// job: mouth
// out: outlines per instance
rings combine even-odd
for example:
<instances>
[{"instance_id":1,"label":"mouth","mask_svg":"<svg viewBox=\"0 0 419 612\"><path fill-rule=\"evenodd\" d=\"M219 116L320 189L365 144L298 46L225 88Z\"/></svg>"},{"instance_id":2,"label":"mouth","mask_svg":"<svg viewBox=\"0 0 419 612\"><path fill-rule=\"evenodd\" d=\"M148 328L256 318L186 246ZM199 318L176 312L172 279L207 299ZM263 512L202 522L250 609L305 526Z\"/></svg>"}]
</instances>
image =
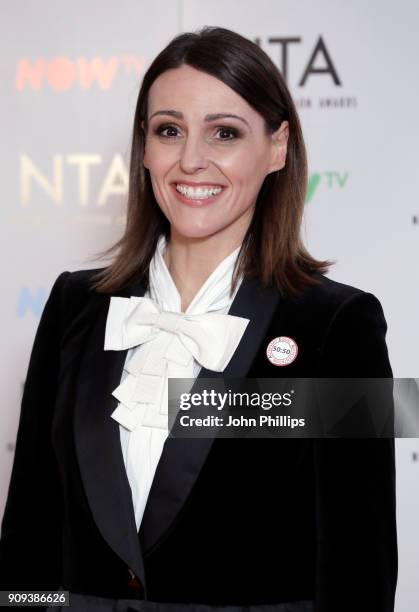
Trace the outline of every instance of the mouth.
<instances>
[{"instance_id":1,"label":"mouth","mask_svg":"<svg viewBox=\"0 0 419 612\"><path fill-rule=\"evenodd\" d=\"M201 207L217 200L222 195L226 188L222 185L202 184L193 188L190 184L178 183L172 183L171 186L178 200L185 204L194 207Z\"/></svg>"}]
</instances>

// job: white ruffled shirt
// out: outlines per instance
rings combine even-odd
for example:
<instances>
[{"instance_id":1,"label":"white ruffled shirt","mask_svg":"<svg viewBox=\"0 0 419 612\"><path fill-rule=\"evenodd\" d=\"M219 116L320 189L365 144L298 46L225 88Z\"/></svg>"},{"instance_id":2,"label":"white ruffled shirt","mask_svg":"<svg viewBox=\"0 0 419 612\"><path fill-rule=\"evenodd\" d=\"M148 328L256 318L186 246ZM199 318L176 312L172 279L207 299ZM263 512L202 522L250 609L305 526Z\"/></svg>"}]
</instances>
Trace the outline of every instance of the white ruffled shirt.
<instances>
[{"instance_id":1,"label":"white ruffled shirt","mask_svg":"<svg viewBox=\"0 0 419 612\"><path fill-rule=\"evenodd\" d=\"M202 366L191 356L188 368L174 360L164 359L167 342L162 341L164 332L160 332L155 339L138 345L128 350L120 385L112 394L121 401L111 416L120 424L120 437L123 457L128 479L131 488L137 531L140 526L153 480L168 432L167 425L167 378L197 378ZM239 247L221 262L201 287L186 310L184 314L200 315L211 312L227 314L233 300L240 286L242 279L237 283L234 295L229 295L234 267L240 248ZM161 406L160 410L151 410L152 406L142 419L132 419L132 409L119 391L126 378L130 377L135 382L135 364L143 364L149 359L164 366L164 388L152 390L153 398L148 398ZM181 313L181 297L167 267L163 257L166 247L165 237L161 235L149 269L150 288L143 296L151 299L163 311ZM240 337L233 348L237 347Z\"/></svg>"}]
</instances>

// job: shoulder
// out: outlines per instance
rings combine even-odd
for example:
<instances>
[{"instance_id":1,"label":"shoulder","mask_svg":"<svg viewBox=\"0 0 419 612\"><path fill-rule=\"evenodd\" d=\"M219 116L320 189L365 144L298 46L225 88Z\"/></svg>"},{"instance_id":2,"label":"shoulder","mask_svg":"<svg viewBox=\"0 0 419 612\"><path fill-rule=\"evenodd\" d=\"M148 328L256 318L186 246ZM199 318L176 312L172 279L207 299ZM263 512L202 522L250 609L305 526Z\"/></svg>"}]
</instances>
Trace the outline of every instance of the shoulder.
<instances>
[{"instance_id":1,"label":"shoulder","mask_svg":"<svg viewBox=\"0 0 419 612\"><path fill-rule=\"evenodd\" d=\"M70 292L86 292L90 293L93 291L92 286L94 278L97 274L105 269L104 267L100 268L84 269L72 271L65 271L60 274L56 280L60 280L63 285L64 290Z\"/></svg>"},{"instance_id":2,"label":"shoulder","mask_svg":"<svg viewBox=\"0 0 419 612\"><path fill-rule=\"evenodd\" d=\"M50 294L55 296L59 294L64 301L82 299L89 299L90 296L95 295L99 295L93 287L94 277L105 268L95 268L93 269L87 269L72 271L64 271L60 273L54 282Z\"/></svg>"},{"instance_id":3,"label":"shoulder","mask_svg":"<svg viewBox=\"0 0 419 612\"><path fill-rule=\"evenodd\" d=\"M299 296L293 299L295 304L305 304L309 303L313 306L318 306L324 308L328 308L332 311L341 306L346 302L356 298L372 294L354 286L333 280L322 274L317 273L313 276L318 283L309 287Z\"/></svg>"},{"instance_id":4,"label":"shoulder","mask_svg":"<svg viewBox=\"0 0 419 612\"><path fill-rule=\"evenodd\" d=\"M331 373L345 372L347 376L356 371L346 363L342 367L342 357L350 361L355 354L358 362L361 356L368 360L368 366L358 371L367 372L388 373L389 369L385 340L387 325L382 306L378 298L371 293L350 285L338 282L320 274L316 274L317 284L309 287L297 297L288 297L281 300L277 310L275 323L278 329L284 330L283 334L294 338L311 351L321 356L322 362L327 363L324 371ZM374 360L378 367L370 366ZM357 346L362 353L357 352Z\"/></svg>"},{"instance_id":5,"label":"shoulder","mask_svg":"<svg viewBox=\"0 0 419 612\"><path fill-rule=\"evenodd\" d=\"M371 293L352 286L332 280L322 275L318 275L319 284L308 289L298 298L294 298L288 306L299 321L298 325L304 326L305 333L311 338L318 348L320 357L320 371L329 376L359 376L382 377L392 376L385 339L387 326L382 306L378 298Z\"/></svg>"},{"instance_id":6,"label":"shoulder","mask_svg":"<svg viewBox=\"0 0 419 612\"><path fill-rule=\"evenodd\" d=\"M354 286L333 280L321 274L315 274L317 284L309 287L299 296L286 299L284 306L296 317L300 317L311 324L315 324L324 330L343 317L347 314L355 320L361 316L365 318L369 312L384 319L381 303L375 295Z\"/></svg>"},{"instance_id":7,"label":"shoulder","mask_svg":"<svg viewBox=\"0 0 419 612\"><path fill-rule=\"evenodd\" d=\"M59 318L64 325L78 316L82 312L90 311L90 308L103 303L107 296L103 294L99 294L93 287L94 277L105 268L95 268L72 271L64 271L58 275L53 284L46 307L46 310L50 309L60 313Z\"/></svg>"}]
</instances>

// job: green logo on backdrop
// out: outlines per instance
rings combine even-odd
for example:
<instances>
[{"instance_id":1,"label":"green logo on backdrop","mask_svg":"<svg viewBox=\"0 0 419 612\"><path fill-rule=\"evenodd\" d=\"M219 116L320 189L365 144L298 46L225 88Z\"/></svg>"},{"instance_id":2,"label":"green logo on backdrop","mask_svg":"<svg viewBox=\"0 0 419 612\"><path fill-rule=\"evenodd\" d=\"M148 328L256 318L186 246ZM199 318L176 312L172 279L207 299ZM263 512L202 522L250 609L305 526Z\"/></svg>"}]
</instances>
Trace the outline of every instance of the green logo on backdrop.
<instances>
[{"instance_id":1,"label":"green logo on backdrop","mask_svg":"<svg viewBox=\"0 0 419 612\"><path fill-rule=\"evenodd\" d=\"M327 189L341 189L345 187L349 176L348 172L342 173L335 171L326 171L322 173L316 172L311 174L309 178L306 199L306 204L311 202L321 183L324 184Z\"/></svg>"}]
</instances>

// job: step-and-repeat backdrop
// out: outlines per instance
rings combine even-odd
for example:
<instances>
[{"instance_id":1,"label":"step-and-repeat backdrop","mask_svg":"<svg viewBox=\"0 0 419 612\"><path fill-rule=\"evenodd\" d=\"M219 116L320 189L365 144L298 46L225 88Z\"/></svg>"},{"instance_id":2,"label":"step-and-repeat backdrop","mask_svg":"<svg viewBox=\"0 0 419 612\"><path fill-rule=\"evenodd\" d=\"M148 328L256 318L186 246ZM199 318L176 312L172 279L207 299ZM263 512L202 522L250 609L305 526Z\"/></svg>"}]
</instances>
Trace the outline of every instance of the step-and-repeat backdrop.
<instances>
[{"instance_id":1,"label":"step-and-repeat backdrop","mask_svg":"<svg viewBox=\"0 0 419 612\"><path fill-rule=\"evenodd\" d=\"M127 191L130 136L135 102L142 76L155 55L178 33L216 24L236 31L257 42L277 64L286 79L299 110L308 149L310 176L304 227L305 240L314 256L337 260L329 276L373 293L381 300L388 323L388 344L395 377L419 376L417 348L419 344L419 287L416 270L419 259L419 204L416 193L419 129L417 104L419 93L417 76L419 4L414 0L376 0L347 2L298 0L96 0L59 3L49 0L2 0L0 71L2 137L0 141L2 282L1 321L2 352L1 385L3 396L0 419L0 513L2 517L11 469L22 388L32 342L42 309L54 279L62 271L106 265L88 258L114 242L122 234ZM397 440L398 514L400 569L397 600L397 612L419 610L419 588L416 575L419 562L419 439ZM354 354L363 350L361 337L346 349Z\"/></svg>"}]
</instances>

